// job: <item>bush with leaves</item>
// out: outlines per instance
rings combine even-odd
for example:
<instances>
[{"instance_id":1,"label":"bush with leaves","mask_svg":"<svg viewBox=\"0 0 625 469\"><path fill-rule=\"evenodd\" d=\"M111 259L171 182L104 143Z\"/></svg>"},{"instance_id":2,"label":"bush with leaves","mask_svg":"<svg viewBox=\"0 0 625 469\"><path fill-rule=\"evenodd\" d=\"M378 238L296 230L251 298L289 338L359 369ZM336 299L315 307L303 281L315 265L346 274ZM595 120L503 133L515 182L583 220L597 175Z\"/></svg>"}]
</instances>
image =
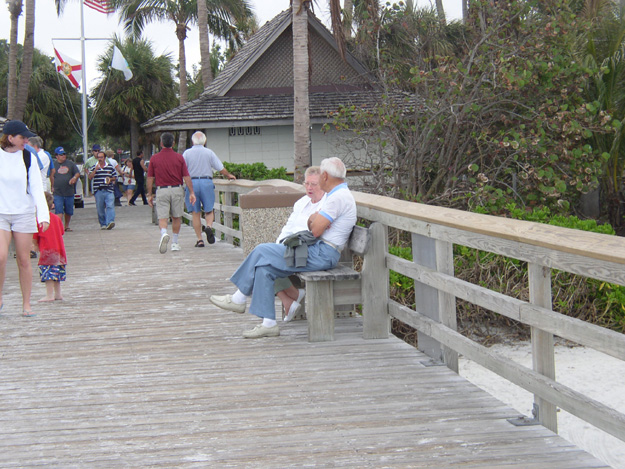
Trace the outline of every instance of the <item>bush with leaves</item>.
<instances>
[{"instance_id":1,"label":"bush with leaves","mask_svg":"<svg viewBox=\"0 0 625 469\"><path fill-rule=\"evenodd\" d=\"M243 164L224 162L224 167L239 179L245 179L257 181L272 179L281 179L289 181L294 179L286 173L286 168L283 167L268 169L266 165L262 162Z\"/></svg>"},{"instance_id":2,"label":"bush with leaves","mask_svg":"<svg viewBox=\"0 0 625 469\"><path fill-rule=\"evenodd\" d=\"M513 1L507 2L471 2L472 10L477 16L464 33L466 50L452 49L453 55L439 55L431 49L416 50L413 67L406 73L405 60L383 61L386 43L381 40L379 66L389 90L399 87L414 94L403 103L389 99L374 109L363 110L345 107L335 112L333 126L354 131L355 136L347 145L359 144L367 150L367 160L349 161L352 165L371 172L375 179L388 182L377 187L387 195L432 203L468 208L487 205L491 213L503 210L503 204L513 201L523 206L547 205L554 211L566 212L581 194L596 187L607 155L592 145L594 135L614 132L609 114L600 110L599 102L586 101L583 84L596 70L576 62L572 47L586 22L557 1L548 9L534 1ZM407 24L402 8L387 8L383 30Z\"/></svg>"}]
</instances>

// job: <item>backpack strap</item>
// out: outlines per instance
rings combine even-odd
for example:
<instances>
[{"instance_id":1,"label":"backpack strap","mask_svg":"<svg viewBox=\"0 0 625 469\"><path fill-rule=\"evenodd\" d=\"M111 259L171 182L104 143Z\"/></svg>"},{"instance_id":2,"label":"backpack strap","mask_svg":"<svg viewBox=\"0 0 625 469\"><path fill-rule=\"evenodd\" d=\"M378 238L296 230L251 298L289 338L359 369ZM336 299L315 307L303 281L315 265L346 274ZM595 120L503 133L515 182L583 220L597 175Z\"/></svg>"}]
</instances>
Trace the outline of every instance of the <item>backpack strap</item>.
<instances>
[{"instance_id":1,"label":"backpack strap","mask_svg":"<svg viewBox=\"0 0 625 469\"><path fill-rule=\"evenodd\" d=\"M26 180L27 184L26 187L26 191L28 194L29 186L29 171L31 164L31 154L28 150L24 149L22 153L23 153L23 159L26 170L27 179Z\"/></svg>"}]
</instances>

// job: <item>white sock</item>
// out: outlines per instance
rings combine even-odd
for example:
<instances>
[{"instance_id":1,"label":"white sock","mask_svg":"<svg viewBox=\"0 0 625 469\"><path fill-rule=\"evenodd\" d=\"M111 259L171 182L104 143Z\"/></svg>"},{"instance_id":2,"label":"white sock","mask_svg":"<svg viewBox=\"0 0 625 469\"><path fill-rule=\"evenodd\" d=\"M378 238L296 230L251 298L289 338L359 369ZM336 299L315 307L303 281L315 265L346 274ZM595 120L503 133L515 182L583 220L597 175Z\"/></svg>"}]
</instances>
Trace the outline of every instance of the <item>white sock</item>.
<instances>
[{"instance_id":1,"label":"white sock","mask_svg":"<svg viewBox=\"0 0 625 469\"><path fill-rule=\"evenodd\" d=\"M167 234L167 229L165 228L161 228L161 236L164 236L162 235Z\"/></svg>"},{"instance_id":2,"label":"white sock","mask_svg":"<svg viewBox=\"0 0 625 469\"><path fill-rule=\"evenodd\" d=\"M178 243L178 238L179 234L175 233L173 233L172 242L173 243Z\"/></svg>"},{"instance_id":3,"label":"white sock","mask_svg":"<svg viewBox=\"0 0 625 469\"><path fill-rule=\"evenodd\" d=\"M245 304L247 300L247 296L243 294L240 290L237 290L232 296L232 301L236 304Z\"/></svg>"},{"instance_id":4,"label":"white sock","mask_svg":"<svg viewBox=\"0 0 625 469\"><path fill-rule=\"evenodd\" d=\"M273 327L277 325L277 323L275 319L273 319L263 318L263 320L262 325L265 327Z\"/></svg>"}]
</instances>

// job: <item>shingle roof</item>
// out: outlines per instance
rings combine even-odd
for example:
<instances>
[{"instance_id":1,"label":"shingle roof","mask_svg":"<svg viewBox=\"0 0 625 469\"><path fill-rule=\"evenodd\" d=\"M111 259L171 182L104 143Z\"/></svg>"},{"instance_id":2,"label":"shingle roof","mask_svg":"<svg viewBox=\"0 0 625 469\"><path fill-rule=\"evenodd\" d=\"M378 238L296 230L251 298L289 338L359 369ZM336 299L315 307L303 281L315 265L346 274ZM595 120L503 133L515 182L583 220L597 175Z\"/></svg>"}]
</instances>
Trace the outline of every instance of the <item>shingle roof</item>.
<instances>
[{"instance_id":1,"label":"shingle roof","mask_svg":"<svg viewBox=\"0 0 625 469\"><path fill-rule=\"evenodd\" d=\"M267 22L256 32L227 64L210 85L206 89L201 96L218 96L223 95L228 91L230 82L239 74L250 66L250 62L254 62L271 43L290 25L291 17L291 10L285 10Z\"/></svg>"},{"instance_id":2,"label":"shingle roof","mask_svg":"<svg viewBox=\"0 0 625 469\"><path fill-rule=\"evenodd\" d=\"M292 124L294 100L293 95L289 94L269 95L211 97L207 99L198 100L183 107L178 108L145 124L150 126L152 131L158 131L167 129L176 130L216 127L222 127L265 124L281 122L285 124ZM403 107L409 106L411 102L407 94L397 93L389 96L377 91L352 91L354 92L320 93L310 93L309 98L309 110L311 122L327 122L331 120L330 114L337 111L342 107L353 106L359 109L372 109L376 104L392 102Z\"/></svg>"},{"instance_id":3,"label":"shingle roof","mask_svg":"<svg viewBox=\"0 0 625 469\"><path fill-rule=\"evenodd\" d=\"M177 130L241 125L245 122L255 125L266 125L270 122L281 121L286 125L293 122L292 62L287 64L284 59L286 53L292 53L292 47L285 44L291 41L291 9L282 12L264 25L259 30L229 62L207 89L196 99L151 119L141 125L148 131ZM380 102L381 93L373 90L366 69L350 54L345 62L339 59L334 39L325 26L313 15L309 13L309 26L314 33L316 41L311 50L316 52L315 68L312 73L316 81L310 85L309 105L311 121L327 121L329 112L335 111L342 105L354 105L360 107ZM272 70L272 74L289 77L290 81L276 83L267 71L267 60L276 66L279 61L284 69L288 64L288 70ZM320 43L328 44L329 47L320 48Z\"/></svg>"}]
</instances>

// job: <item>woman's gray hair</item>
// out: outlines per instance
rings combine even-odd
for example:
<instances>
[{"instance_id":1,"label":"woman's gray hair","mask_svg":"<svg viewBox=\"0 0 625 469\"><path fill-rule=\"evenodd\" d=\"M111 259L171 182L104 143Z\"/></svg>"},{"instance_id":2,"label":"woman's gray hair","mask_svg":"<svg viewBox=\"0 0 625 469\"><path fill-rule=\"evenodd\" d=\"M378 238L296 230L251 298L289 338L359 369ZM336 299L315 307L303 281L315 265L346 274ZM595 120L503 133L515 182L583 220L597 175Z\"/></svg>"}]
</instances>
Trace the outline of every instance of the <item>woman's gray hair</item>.
<instances>
[{"instance_id":1,"label":"woman's gray hair","mask_svg":"<svg viewBox=\"0 0 625 469\"><path fill-rule=\"evenodd\" d=\"M305 172L305 177L307 177L313 175L319 175L320 173L320 167L318 166L311 166L307 168Z\"/></svg>"},{"instance_id":2,"label":"woman's gray hair","mask_svg":"<svg viewBox=\"0 0 625 469\"><path fill-rule=\"evenodd\" d=\"M322 160L320 166L320 173L326 172L329 176L341 179L345 179L346 175L346 169L344 164L339 158L335 157L331 157Z\"/></svg>"},{"instance_id":3,"label":"woman's gray hair","mask_svg":"<svg viewBox=\"0 0 625 469\"><path fill-rule=\"evenodd\" d=\"M191 139L193 144L196 145L205 145L206 141L206 136L203 132L199 131L197 131L192 135Z\"/></svg>"}]
</instances>

